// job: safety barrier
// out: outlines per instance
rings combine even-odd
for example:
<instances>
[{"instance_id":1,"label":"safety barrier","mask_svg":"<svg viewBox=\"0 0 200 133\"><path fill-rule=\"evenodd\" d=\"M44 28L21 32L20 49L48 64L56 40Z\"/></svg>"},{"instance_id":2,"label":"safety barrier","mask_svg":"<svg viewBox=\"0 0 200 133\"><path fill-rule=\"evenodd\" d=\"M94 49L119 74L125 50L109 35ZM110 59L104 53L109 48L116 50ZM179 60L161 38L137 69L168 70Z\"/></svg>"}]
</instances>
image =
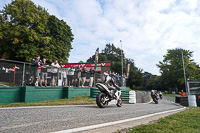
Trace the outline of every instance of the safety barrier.
<instances>
[{"instance_id":1,"label":"safety barrier","mask_svg":"<svg viewBox=\"0 0 200 133\"><path fill-rule=\"evenodd\" d=\"M136 95L135 91L130 91L129 94L129 103L136 103Z\"/></svg>"},{"instance_id":2,"label":"safety barrier","mask_svg":"<svg viewBox=\"0 0 200 133\"><path fill-rule=\"evenodd\" d=\"M28 86L24 86L18 87L20 86L12 87L7 87L3 86L5 87L0 87L0 103L7 103L22 102L29 103L39 101L48 100L61 99L66 98L70 99L74 97L81 96L86 96L90 95L90 99L91 98L95 99L97 95L100 92L97 88L93 87L89 88L91 87L38 87ZM123 103L136 103L136 95L135 91L131 91L129 90L125 87L121 87L122 95L121 95Z\"/></svg>"},{"instance_id":3,"label":"safety barrier","mask_svg":"<svg viewBox=\"0 0 200 133\"><path fill-rule=\"evenodd\" d=\"M90 88L88 87L80 88L82 87L36 87L28 86L24 86L22 87L0 87L0 103L7 103L22 102L29 103L39 101L48 100L61 99L66 98L70 99L74 97L81 96L85 96L90 95Z\"/></svg>"},{"instance_id":4,"label":"safety barrier","mask_svg":"<svg viewBox=\"0 0 200 133\"><path fill-rule=\"evenodd\" d=\"M181 97L181 105L186 106L188 106L188 97Z\"/></svg>"}]
</instances>

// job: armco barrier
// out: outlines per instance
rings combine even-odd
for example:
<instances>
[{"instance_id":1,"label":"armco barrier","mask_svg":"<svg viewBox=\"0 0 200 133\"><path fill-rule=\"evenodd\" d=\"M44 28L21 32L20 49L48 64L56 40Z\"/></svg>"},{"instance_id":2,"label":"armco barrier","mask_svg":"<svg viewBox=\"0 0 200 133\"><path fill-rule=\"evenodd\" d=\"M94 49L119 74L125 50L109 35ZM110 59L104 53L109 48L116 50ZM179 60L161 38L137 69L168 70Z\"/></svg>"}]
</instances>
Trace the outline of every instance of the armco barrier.
<instances>
[{"instance_id":1,"label":"armco barrier","mask_svg":"<svg viewBox=\"0 0 200 133\"><path fill-rule=\"evenodd\" d=\"M70 99L77 96L85 96L90 95L90 88L88 87L80 88L82 87L39 87L25 86L23 87L0 87L0 103L6 103L23 102L28 103L33 102L46 100L50 100L66 98Z\"/></svg>"}]
</instances>

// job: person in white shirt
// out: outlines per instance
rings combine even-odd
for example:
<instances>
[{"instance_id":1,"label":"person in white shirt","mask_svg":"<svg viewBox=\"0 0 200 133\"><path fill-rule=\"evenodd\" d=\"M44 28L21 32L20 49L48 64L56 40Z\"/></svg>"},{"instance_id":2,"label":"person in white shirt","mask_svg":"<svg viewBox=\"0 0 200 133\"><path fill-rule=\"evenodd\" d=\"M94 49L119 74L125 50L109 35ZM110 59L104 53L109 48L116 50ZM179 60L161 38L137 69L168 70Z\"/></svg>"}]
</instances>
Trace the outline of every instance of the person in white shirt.
<instances>
[{"instance_id":1,"label":"person in white shirt","mask_svg":"<svg viewBox=\"0 0 200 133\"><path fill-rule=\"evenodd\" d=\"M68 71L68 77L67 75L68 78L68 82L67 80L68 84L69 87L73 86L73 84L72 80L74 79L74 74L75 68L76 67L72 66L71 67Z\"/></svg>"},{"instance_id":2,"label":"person in white shirt","mask_svg":"<svg viewBox=\"0 0 200 133\"><path fill-rule=\"evenodd\" d=\"M55 88L57 81L57 76L58 68L60 68L60 65L58 64L58 60L55 60L55 62L51 64L51 84L53 88L53 76L55 78L54 85Z\"/></svg>"},{"instance_id":3,"label":"person in white shirt","mask_svg":"<svg viewBox=\"0 0 200 133\"><path fill-rule=\"evenodd\" d=\"M67 71L64 69L63 68L62 75L63 79L62 83L62 87L65 87L67 75Z\"/></svg>"}]
</instances>

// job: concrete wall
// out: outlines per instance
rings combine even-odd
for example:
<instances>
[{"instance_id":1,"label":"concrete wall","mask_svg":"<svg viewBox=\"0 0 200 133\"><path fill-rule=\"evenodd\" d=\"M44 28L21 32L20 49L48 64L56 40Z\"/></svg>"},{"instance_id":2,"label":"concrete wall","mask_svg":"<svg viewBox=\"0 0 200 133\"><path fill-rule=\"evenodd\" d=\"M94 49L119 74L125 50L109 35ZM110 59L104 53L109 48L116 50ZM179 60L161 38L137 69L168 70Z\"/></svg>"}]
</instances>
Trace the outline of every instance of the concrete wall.
<instances>
[{"instance_id":1,"label":"concrete wall","mask_svg":"<svg viewBox=\"0 0 200 133\"><path fill-rule=\"evenodd\" d=\"M144 91L136 91L136 103L148 103L149 101L149 93Z\"/></svg>"}]
</instances>

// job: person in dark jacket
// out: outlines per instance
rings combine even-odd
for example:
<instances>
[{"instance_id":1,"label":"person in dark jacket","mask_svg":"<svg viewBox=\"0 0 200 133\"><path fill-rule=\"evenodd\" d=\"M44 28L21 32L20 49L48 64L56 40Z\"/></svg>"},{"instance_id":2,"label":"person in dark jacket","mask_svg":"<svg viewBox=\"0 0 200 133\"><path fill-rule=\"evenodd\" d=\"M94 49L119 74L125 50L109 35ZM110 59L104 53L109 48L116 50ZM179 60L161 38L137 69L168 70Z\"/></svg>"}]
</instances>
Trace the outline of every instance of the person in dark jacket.
<instances>
[{"instance_id":1,"label":"person in dark jacket","mask_svg":"<svg viewBox=\"0 0 200 133\"><path fill-rule=\"evenodd\" d=\"M32 81L31 83L34 87L36 84L36 83L38 75L37 71L39 66L40 66L42 61L40 59L40 55L37 55L35 59L32 59L32 63L31 61L32 65L32 70L33 74L32 77Z\"/></svg>"},{"instance_id":2,"label":"person in dark jacket","mask_svg":"<svg viewBox=\"0 0 200 133\"><path fill-rule=\"evenodd\" d=\"M90 71L90 78L89 87L93 87L93 83L95 72L94 68L91 68Z\"/></svg>"},{"instance_id":3,"label":"person in dark jacket","mask_svg":"<svg viewBox=\"0 0 200 133\"><path fill-rule=\"evenodd\" d=\"M76 82L75 86L79 87L80 86L81 76L81 69L79 65L78 68L77 66L75 70L76 76L75 78Z\"/></svg>"},{"instance_id":4,"label":"person in dark jacket","mask_svg":"<svg viewBox=\"0 0 200 133\"><path fill-rule=\"evenodd\" d=\"M43 61L40 66L41 66L40 80L40 87L42 87L42 80L46 81L45 82L45 87L47 87L47 67L50 66L46 63L46 59L44 58L43 57Z\"/></svg>"},{"instance_id":5,"label":"person in dark jacket","mask_svg":"<svg viewBox=\"0 0 200 133\"><path fill-rule=\"evenodd\" d=\"M86 67L83 67L82 72L81 70L82 82L82 86L83 88L86 80L87 74L87 72Z\"/></svg>"}]
</instances>

